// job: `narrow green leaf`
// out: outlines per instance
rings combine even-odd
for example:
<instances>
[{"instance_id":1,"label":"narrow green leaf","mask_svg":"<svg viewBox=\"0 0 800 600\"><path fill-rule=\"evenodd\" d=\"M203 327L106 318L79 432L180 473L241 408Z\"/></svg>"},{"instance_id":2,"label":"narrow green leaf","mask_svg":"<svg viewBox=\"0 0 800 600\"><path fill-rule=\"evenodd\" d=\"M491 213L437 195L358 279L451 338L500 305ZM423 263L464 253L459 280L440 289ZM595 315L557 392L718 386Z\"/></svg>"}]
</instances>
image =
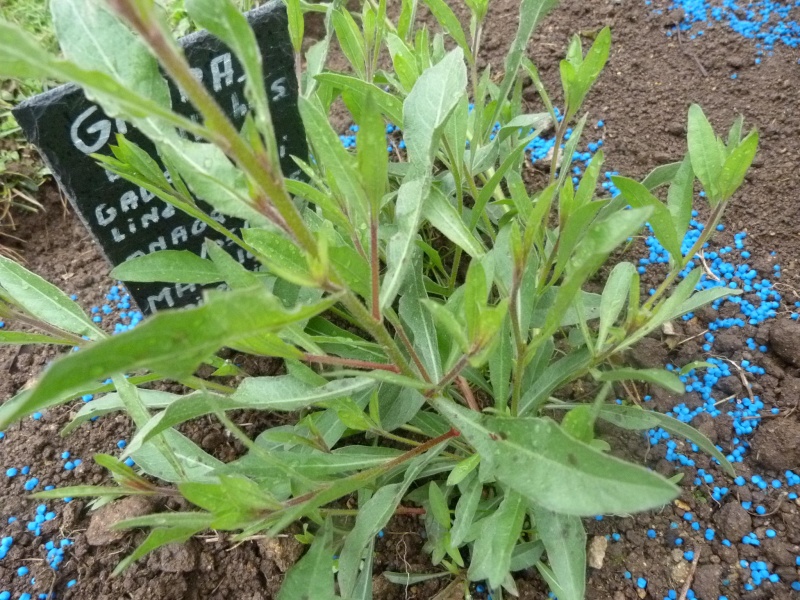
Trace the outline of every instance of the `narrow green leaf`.
<instances>
[{"instance_id":1,"label":"narrow green leaf","mask_svg":"<svg viewBox=\"0 0 800 600\"><path fill-rule=\"evenodd\" d=\"M417 251L411 270L408 283L409 289L400 297L399 306L399 315L405 324L412 338L413 346L418 353L421 361L433 381L439 381L442 376L442 362L439 350L436 328L430 311L424 306L424 302L429 302L423 279L423 266L421 258Z\"/></svg>"},{"instance_id":2,"label":"narrow green leaf","mask_svg":"<svg viewBox=\"0 0 800 600\"><path fill-rule=\"evenodd\" d=\"M567 95L567 116L568 120L578 112L588 92L604 68L609 56L611 44L611 31L609 27L604 27L597 35L591 47L581 63L572 65L576 71L574 79L565 91ZM579 46L577 52L581 52Z\"/></svg>"},{"instance_id":3,"label":"narrow green leaf","mask_svg":"<svg viewBox=\"0 0 800 600\"><path fill-rule=\"evenodd\" d=\"M609 275L601 297L599 326L595 351L600 352L606 341L609 332L617 320L627 300L635 268L631 263L621 262L614 267Z\"/></svg>"},{"instance_id":4,"label":"narrow green leaf","mask_svg":"<svg viewBox=\"0 0 800 600\"><path fill-rule=\"evenodd\" d=\"M483 489L483 485L478 477L473 477L470 481L457 502L454 515L453 525L450 533L451 537L451 546L458 547L466 540L473 525L474 520L480 501Z\"/></svg>"},{"instance_id":5,"label":"narrow green leaf","mask_svg":"<svg viewBox=\"0 0 800 600\"><path fill-rule=\"evenodd\" d=\"M433 159L436 149L436 144L442 128L451 112L465 92L467 80L467 71L462 50L457 48L448 53L441 62L425 70L404 102L403 131L409 154L409 158L413 168L427 169Z\"/></svg>"},{"instance_id":6,"label":"narrow green leaf","mask_svg":"<svg viewBox=\"0 0 800 600\"><path fill-rule=\"evenodd\" d=\"M315 77L319 82L328 83L336 87L351 91L363 97L371 95L380 110L394 123L401 123L403 111L402 101L393 95L385 91L378 86L356 77L339 73L326 72ZM386 145L384 136L381 156L386 155L385 149Z\"/></svg>"},{"instance_id":7,"label":"narrow green leaf","mask_svg":"<svg viewBox=\"0 0 800 600\"><path fill-rule=\"evenodd\" d=\"M673 220L673 216L664 204L647 190L643 185L632 179L615 176L611 178L630 205L636 207L651 207L653 211L649 218L649 222L656 238L670 254L673 261L681 261L681 246L682 238L679 238Z\"/></svg>"},{"instance_id":8,"label":"narrow green leaf","mask_svg":"<svg viewBox=\"0 0 800 600\"><path fill-rule=\"evenodd\" d=\"M659 166L655 168L640 182L651 192L661 186L672 183L682 163L680 161Z\"/></svg>"},{"instance_id":9,"label":"narrow green leaf","mask_svg":"<svg viewBox=\"0 0 800 600\"><path fill-rule=\"evenodd\" d=\"M496 408L504 407L507 403L510 391L510 382L514 357L510 317L507 317L504 321L503 326L499 335L499 340L495 349L489 356L489 372Z\"/></svg>"},{"instance_id":10,"label":"narrow green leaf","mask_svg":"<svg viewBox=\"0 0 800 600\"><path fill-rule=\"evenodd\" d=\"M302 44L304 32L304 17L301 5L301 0L286 0L287 13L289 25L290 39L295 53L300 53L302 50Z\"/></svg>"},{"instance_id":11,"label":"narrow green leaf","mask_svg":"<svg viewBox=\"0 0 800 600\"><path fill-rule=\"evenodd\" d=\"M301 97L299 107L308 138L312 146L316 161L323 166L329 182L334 181L341 204L347 207L349 218L355 221L355 226L368 222L368 203L362 186L359 180L355 157L345 150L337 134L332 127L327 116L318 104Z\"/></svg>"},{"instance_id":12,"label":"narrow green leaf","mask_svg":"<svg viewBox=\"0 0 800 600\"><path fill-rule=\"evenodd\" d=\"M731 476L735 476L735 472L731 464L707 437L693 427L674 418L657 412L645 410L637 407L612 404L604 404L597 416L622 428L632 430L644 430L661 427L674 435L689 440L718 460L724 470ZM574 405L564 405L560 408L568 408Z\"/></svg>"},{"instance_id":13,"label":"narrow green leaf","mask_svg":"<svg viewBox=\"0 0 800 600\"><path fill-rule=\"evenodd\" d=\"M333 20L333 24L340 47L342 51L358 74L360 78L365 79L366 52L364 39L358 26L353 18L348 11L342 8L335 8L332 14Z\"/></svg>"},{"instance_id":14,"label":"narrow green leaf","mask_svg":"<svg viewBox=\"0 0 800 600\"><path fill-rule=\"evenodd\" d=\"M520 5L517 32L506 57L504 75L497 94L498 101L491 121L491 126L498 121L502 106L510 91L518 75L518 72L533 32L540 20L553 8L557 5L558 0L523 0Z\"/></svg>"},{"instance_id":15,"label":"narrow green leaf","mask_svg":"<svg viewBox=\"0 0 800 600\"><path fill-rule=\"evenodd\" d=\"M53 337L46 335L22 332L1 330L0 333L0 344L20 345L33 344L52 344L73 346L74 342L67 340Z\"/></svg>"},{"instance_id":16,"label":"narrow green leaf","mask_svg":"<svg viewBox=\"0 0 800 600\"><path fill-rule=\"evenodd\" d=\"M31 494L31 498L44 500L53 499L88 497L98 498L109 497L113 498L122 496L137 495L153 495L155 491L148 489L139 490L120 487L112 487L85 485L78 486L68 486L50 490L38 492Z\"/></svg>"},{"instance_id":17,"label":"narrow green leaf","mask_svg":"<svg viewBox=\"0 0 800 600\"><path fill-rule=\"evenodd\" d=\"M450 486L458 485L462 481L480 464L480 457L478 454L474 454L460 462L454 467L447 479L447 485Z\"/></svg>"},{"instance_id":18,"label":"narrow green leaf","mask_svg":"<svg viewBox=\"0 0 800 600\"><path fill-rule=\"evenodd\" d=\"M516 545L512 554L510 569L513 572L521 571L532 567L539 561L544 551L544 546L540 540L525 542Z\"/></svg>"},{"instance_id":19,"label":"narrow green leaf","mask_svg":"<svg viewBox=\"0 0 800 600\"><path fill-rule=\"evenodd\" d=\"M520 535L527 507L527 501L522 495L511 489L506 489L503 500L496 511L475 526L480 529L475 541L468 573L470 581L481 581L486 580L492 589L500 588L510 569L512 552Z\"/></svg>"},{"instance_id":20,"label":"narrow green leaf","mask_svg":"<svg viewBox=\"0 0 800 600\"><path fill-rule=\"evenodd\" d=\"M204 306L187 310L161 312L131 331L105 339L57 361L44 374L38 385L24 403L8 408L7 404L0 407L0 427L5 428L11 421L37 410L62 393L79 390L94 381L125 371L146 368L178 379L190 374L206 358L223 346L234 344L262 333L271 333L293 323L305 320L327 309L337 300L334 296L318 303L287 310L280 301L262 288L213 295Z\"/></svg>"},{"instance_id":21,"label":"narrow green leaf","mask_svg":"<svg viewBox=\"0 0 800 600\"><path fill-rule=\"evenodd\" d=\"M178 250L164 250L130 259L114 268L109 276L123 281L140 282L156 282L208 284L219 282L223 279L217 267L213 262L201 258L193 252Z\"/></svg>"},{"instance_id":22,"label":"narrow green leaf","mask_svg":"<svg viewBox=\"0 0 800 600\"><path fill-rule=\"evenodd\" d=\"M208 513L200 512L161 512L122 520L111 525L110 529L115 530L122 530L136 528L149 528L178 526L185 527L198 527L202 529L206 529L210 527L212 518Z\"/></svg>"},{"instance_id":23,"label":"narrow green leaf","mask_svg":"<svg viewBox=\"0 0 800 600\"><path fill-rule=\"evenodd\" d=\"M450 7L446 4L444 0L422 0L434 16L445 32L452 37L454 41L458 44L467 56L470 56L470 48L463 30L458 19Z\"/></svg>"},{"instance_id":24,"label":"narrow green leaf","mask_svg":"<svg viewBox=\"0 0 800 600\"><path fill-rule=\"evenodd\" d=\"M162 546L172 543L184 543L195 534L205 529L205 527L194 526L182 526L156 529L151 532L142 544L137 547L134 552L121 561L112 572L112 577L120 574L136 561L150 552Z\"/></svg>"},{"instance_id":25,"label":"narrow green leaf","mask_svg":"<svg viewBox=\"0 0 800 600\"><path fill-rule=\"evenodd\" d=\"M728 153L735 149L741 142L741 138L744 121L744 117L740 114L734 121L733 125L729 131L727 147Z\"/></svg>"},{"instance_id":26,"label":"narrow green leaf","mask_svg":"<svg viewBox=\"0 0 800 600\"><path fill-rule=\"evenodd\" d=\"M513 419L482 416L438 397L431 402L479 453L485 466L500 482L531 500L551 510L578 516L591 516L599 514L622 514L663 506L677 495L678 489L661 476L644 468L607 455L567 435L552 420L539 418L521 418Z\"/></svg>"},{"instance_id":27,"label":"narrow green leaf","mask_svg":"<svg viewBox=\"0 0 800 600\"><path fill-rule=\"evenodd\" d=\"M480 258L484 256L485 252L483 245L469 229L456 209L450 201L438 187L433 186L427 199L423 204L423 217L429 221L432 225L470 256L474 258Z\"/></svg>"},{"instance_id":28,"label":"narrow green leaf","mask_svg":"<svg viewBox=\"0 0 800 600\"><path fill-rule=\"evenodd\" d=\"M212 240L206 239L204 246L209 257L213 265L223 277L225 281L232 290L252 288L258 286L261 280L258 275L246 269L225 250Z\"/></svg>"},{"instance_id":29,"label":"narrow green leaf","mask_svg":"<svg viewBox=\"0 0 800 600\"><path fill-rule=\"evenodd\" d=\"M689 108L688 121L688 143L689 153L693 170L702 184L712 204L716 203L721 197L718 181L725 159L723 148L712 127L699 105L694 104Z\"/></svg>"},{"instance_id":30,"label":"narrow green leaf","mask_svg":"<svg viewBox=\"0 0 800 600\"><path fill-rule=\"evenodd\" d=\"M599 376L599 381L621 381L628 380L641 381L657 385L675 394L681 395L685 393L685 387L676 374L662 369L645 369L619 368L608 371L603 371Z\"/></svg>"},{"instance_id":31,"label":"narrow green leaf","mask_svg":"<svg viewBox=\"0 0 800 600\"><path fill-rule=\"evenodd\" d=\"M381 487L375 493L360 509L353 529L347 536L340 554L338 579L340 591L343 597L349 598L355 586L359 568L364 552L371 541L388 522L410 486L422 470L439 452L429 452L411 463L406 472L402 483L392 484Z\"/></svg>"},{"instance_id":32,"label":"narrow green leaf","mask_svg":"<svg viewBox=\"0 0 800 600\"><path fill-rule=\"evenodd\" d=\"M413 52L401 38L389 32L386 38L386 44L390 54L395 72L406 93L410 91L420 75Z\"/></svg>"},{"instance_id":33,"label":"narrow green leaf","mask_svg":"<svg viewBox=\"0 0 800 600\"><path fill-rule=\"evenodd\" d=\"M0 255L0 288L15 302L35 317L66 331L95 339L104 337L104 333L93 324L80 307L55 286L6 257Z\"/></svg>"},{"instance_id":34,"label":"narrow green leaf","mask_svg":"<svg viewBox=\"0 0 800 600\"><path fill-rule=\"evenodd\" d=\"M349 378L340 379L328 382L320 386L312 386L302 382L291 375L270 377L253 377L245 379L235 393L230 397L233 401L264 410L283 411L296 411L311 405L347 397L370 388L374 385L372 381L363 377Z\"/></svg>"},{"instance_id":35,"label":"narrow green leaf","mask_svg":"<svg viewBox=\"0 0 800 600\"><path fill-rule=\"evenodd\" d=\"M280 177L279 158L264 80L261 55L255 35L246 18L231 0L185 0L185 8L189 15L196 23L210 32L232 50L241 63L245 76L245 95L255 114L255 122L265 141L267 150L267 158L272 163L274 176ZM299 18L300 38L302 38L302 14ZM297 28L297 17L295 13L292 25Z\"/></svg>"},{"instance_id":36,"label":"narrow green leaf","mask_svg":"<svg viewBox=\"0 0 800 600\"><path fill-rule=\"evenodd\" d=\"M291 283L313 286L313 280L306 257L303 250L281 233L264 229L247 228L242 231L243 239L257 251L259 260L274 274Z\"/></svg>"},{"instance_id":37,"label":"narrow green leaf","mask_svg":"<svg viewBox=\"0 0 800 600\"><path fill-rule=\"evenodd\" d=\"M726 159L719 177L720 195L723 200L730 198L738 189L742 184L748 170L752 163L758 148L759 136L757 132L753 131L734 149Z\"/></svg>"},{"instance_id":38,"label":"narrow green leaf","mask_svg":"<svg viewBox=\"0 0 800 600\"><path fill-rule=\"evenodd\" d=\"M451 526L450 512L442 490L436 482L429 483L429 495L428 499L432 514L436 521L445 529L449 530Z\"/></svg>"},{"instance_id":39,"label":"narrow green leaf","mask_svg":"<svg viewBox=\"0 0 800 600\"><path fill-rule=\"evenodd\" d=\"M421 573L423 574L404 572L406 573L401 573L385 571L382 574L386 579L392 583L400 585L408 586L439 578L452 576L449 572L445 571L438 573Z\"/></svg>"},{"instance_id":40,"label":"narrow green leaf","mask_svg":"<svg viewBox=\"0 0 800 600\"><path fill-rule=\"evenodd\" d=\"M531 507L534 516L536 529L547 552L547 559L560 588L559 599L568 600L583 600L585 596L586 570L586 534L581 519L576 516L556 513L532 502Z\"/></svg>"},{"instance_id":41,"label":"narrow green leaf","mask_svg":"<svg viewBox=\"0 0 800 600\"><path fill-rule=\"evenodd\" d=\"M690 156L687 154L672 178L668 193L667 206L672 216L673 224L679 240L683 240L690 225L694 192L694 182L695 178L691 162Z\"/></svg>"},{"instance_id":42,"label":"narrow green leaf","mask_svg":"<svg viewBox=\"0 0 800 600\"><path fill-rule=\"evenodd\" d=\"M399 37L404 40L408 40L412 38L414 33L414 26L416 19L416 13L418 2L418 0L402 0L401 12L398 21L397 32Z\"/></svg>"},{"instance_id":43,"label":"narrow green leaf","mask_svg":"<svg viewBox=\"0 0 800 600\"><path fill-rule=\"evenodd\" d=\"M366 96L363 110L358 121L357 144L357 155L359 171L370 206L373 220L377 224L380 203L387 188L388 164L388 155L385 151L386 145L386 138L384 120L376 109L377 105L373 95L369 92Z\"/></svg>"}]
</instances>

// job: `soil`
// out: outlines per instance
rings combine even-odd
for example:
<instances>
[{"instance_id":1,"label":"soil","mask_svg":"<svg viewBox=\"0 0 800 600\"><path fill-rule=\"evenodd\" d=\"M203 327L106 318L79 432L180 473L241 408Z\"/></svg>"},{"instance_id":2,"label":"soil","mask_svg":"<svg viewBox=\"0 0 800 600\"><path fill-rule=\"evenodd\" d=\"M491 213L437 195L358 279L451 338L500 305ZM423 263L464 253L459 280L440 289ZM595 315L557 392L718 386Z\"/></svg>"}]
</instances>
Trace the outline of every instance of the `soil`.
<instances>
[{"instance_id":1,"label":"soil","mask_svg":"<svg viewBox=\"0 0 800 600\"><path fill-rule=\"evenodd\" d=\"M558 63L572 34L611 25L614 38L611 60L587 104L592 121L605 120L604 129L591 128L589 135L604 139L609 168L639 179L657 165L683 158L686 115L689 104L699 102L719 130L740 114L761 132L761 152L724 221L731 231L747 231L753 265L763 273L771 273L774 260L782 265L781 291L789 307L800 298L800 181L795 170L800 158L800 122L797 51L781 46L755 66L753 43L724 28L715 26L697 40L669 38L664 33L676 20L661 0L649 6L635 0L566 0L543 23L529 50L557 104ZM109 576L115 565L143 539L144 533L104 536L103 521L151 508L129 500L93 513L83 501L46 503L57 516L41 525L41 537L25 529L36 513L37 503L27 498L22 482L35 475L45 485L97 484L106 481L107 474L90 460L93 452L115 452L117 441L131 436L131 425L125 417L110 417L86 424L65 440L57 434L76 408L61 407L12 427L0 442L0 472L30 464L29 476L18 475L0 488L1 535L14 535L14 545L0 564L0 591L54 593L60 598L130 599L275 599L283 574L303 551L291 536L234 545L223 535L198 536L182 549L169 547L142 560L116 579ZM780 490L755 491L730 484L733 493L721 503L713 500L706 485L693 485L698 469L712 469L708 458L698 458L695 466L676 469L684 474L681 498L658 513L587 521L589 537L611 535L602 569L589 569L588 599L663 598L669 589L680 589L692 566L682 553L691 548L699 557L692 585L696 598L742 600L798 598L788 585L799 578L794 556L800 554L800 507ZM722 341L715 349L736 362L748 356L746 337L775 346L760 361L768 371L753 386L766 402L782 409L779 418L767 419L750 441L754 447L736 471L747 478L756 472L768 480L800 465L796 442L800 439L800 357L800 336L791 335L791 322L783 318ZM25 242L16 246L30 268L74 295L85 308L102 304L110 285L109 268L79 221L63 208L58 191L46 184L39 194L46 211L37 215L19 214L17 235ZM375 599L431 599L442 586L440 579L407 588L387 583L379 574L384 571L429 572L432 568L423 549L422 526L412 518L397 518L376 545ZM56 351L25 347L0 349L0 399L7 399L32 382ZM518 3L514 0L492 1L483 44L485 60L498 72L517 19ZM663 447L648 448L640 437L605 431L616 452L672 476L677 466L664 460ZM639 360L660 364L679 355L681 365L701 356L700 343L692 341L671 351L656 339L646 342L637 353ZM739 560L768 560L781 581L741 593L750 571L739 566ZM238 450L222 432L205 423L190 430L197 442L221 455ZM722 419L694 422L726 451L731 445L731 426ZM534 572L523 572L517 580L521 599L546 598L546 588ZM73 540L58 571L47 566L45 541ZM681 340L702 331L714 316L700 312L695 319L675 325ZM686 513L719 531L711 542L691 528ZM677 399L652 392L658 410L672 409ZM63 451L84 461L73 471L64 470ZM763 541L760 548L738 543L751 530ZM743 510L739 500L767 507L764 516ZM533 92L526 91L530 111L541 110ZM728 383L732 394L743 390L734 376ZM639 575L648 578L647 590L636 589ZM26 564L31 573L18 577L16 568ZM774 540L764 536L767 527L778 531ZM691 394L683 400L690 406L700 401ZM729 548L721 543L723 535L735 543ZM655 540L646 535L648 528L657 531ZM463 4L453 7L464 18ZM10 515L19 520L5 526Z\"/></svg>"}]
</instances>

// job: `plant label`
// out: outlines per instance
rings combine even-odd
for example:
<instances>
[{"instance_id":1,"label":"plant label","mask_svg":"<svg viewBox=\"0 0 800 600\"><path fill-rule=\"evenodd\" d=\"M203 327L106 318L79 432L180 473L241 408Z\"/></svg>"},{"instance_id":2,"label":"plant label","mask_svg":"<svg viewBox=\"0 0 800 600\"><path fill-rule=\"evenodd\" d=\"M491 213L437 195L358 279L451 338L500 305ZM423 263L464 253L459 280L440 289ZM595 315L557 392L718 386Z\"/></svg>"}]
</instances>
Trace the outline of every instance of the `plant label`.
<instances>
[{"instance_id":1,"label":"plant label","mask_svg":"<svg viewBox=\"0 0 800 600\"><path fill-rule=\"evenodd\" d=\"M122 120L108 118L100 107L89 101L79 87L68 83L36 96L19 105L13 112L29 141L37 146L60 187L111 263L116 266L130 258L168 249L189 250L203 256L205 239L209 238L228 250L242 264L250 268L258 266L253 257L203 223L155 197L147 191L105 170L90 154L108 154L119 132L140 146L161 164L153 144L141 133ZM304 131L297 107L297 84L285 8L281 0L274 0L247 14L262 53L264 82L269 96L282 169L289 176L297 176L293 155L306 159L308 151ZM223 43L203 30L183 38L181 43L194 73L206 86L237 128L243 125L248 109L245 98L243 70L235 57ZM143 313L150 314L160 309L193 305L202 299L202 287L194 285L150 283L128 283L127 288ZM170 80L173 110L196 120L196 111ZM216 220L235 233L246 225L243 221L213 212L207 204L198 202Z\"/></svg>"}]
</instances>

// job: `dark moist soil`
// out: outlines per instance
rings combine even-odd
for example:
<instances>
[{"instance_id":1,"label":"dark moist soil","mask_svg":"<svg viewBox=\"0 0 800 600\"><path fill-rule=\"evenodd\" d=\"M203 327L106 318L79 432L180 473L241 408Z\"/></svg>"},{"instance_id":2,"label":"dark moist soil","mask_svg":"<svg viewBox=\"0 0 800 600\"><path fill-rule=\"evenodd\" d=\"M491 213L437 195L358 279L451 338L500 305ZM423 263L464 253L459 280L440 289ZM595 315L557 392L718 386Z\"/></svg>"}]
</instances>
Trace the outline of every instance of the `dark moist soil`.
<instances>
[{"instance_id":1,"label":"dark moist soil","mask_svg":"<svg viewBox=\"0 0 800 600\"><path fill-rule=\"evenodd\" d=\"M639 179L658 165L684 157L686 112L690 103L700 102L718 129L726 128L738 113L761 131L761 150L747 181L724 220L729 230L746 231L753 264L763 273L771 273L771 250L782 265L781 291L790 305L798 299L800 243L800 179L797 175L800 132L797 53L780 45L756 67L752 42L718 26L696 40L667 38L664 30L675 22L676 14L653 15L652 8L668 8L661 0L649 7L635 0L568 0L543 22L530 51L557 103L558 63L572 34L611 25L614 38L611 60L587 104L592 122L606 120L602 132L591 127L586 137L604 137L608 168ZM26 531L38 504L26 498L22 483L34 475L44 485L100 484L109 479L91 460L93 452L117 452L117 440L130 438L131 426L125 417L107 417L86 425L64 440L57 433L70 417L69 407L46 411L40 422L29 419L9 429L0 444L0 477L11 467L31 466L29 476L18 475L0 488L1 534L14 536L14 545L0 564L0 590L40 594L53 590L59 598L130 599L274 599L283 575L303 551L292 535L234 545L222 535L199 536L182 548L169 548L152 554L115 579L109 576L115 565L143 539L144 533L109 535L104 524L155 509L179 509L178 503L158 507L132 499L90 514L86 501L46 503L58 515L41 526L41 537ZM787 583L799 579L794 560L800 547L800 508L773 490L757 492L727 484L734 491L722 505L710 499L710 490L692 486L698 468L710 468L709 459L695 454L696 467L678 469L685 474L681 498L655 514L587 521L590 537L621 533L620 542L609 541L602 570L589 569L588 599L663 598L669 588L680 590L691 564L682 557L687 548L701 554L692 587L701 600L795 598ZM77 219L64 211L59 194L50 184L39 193L47 212L36 215L19 214L17 235L26 242L15 247L31 269L78 297L83 306L101 305L110 285L108 266ZM739 474L779 475L782 469L799 467L800 411L790 411L800 400L800 372L771 352L759 360L768 370L755 385L768 407L772 401L787 416L765 421L759 443L737 467ZM395 519L376 543L375 599L432 599L443 583L435 581L405 588L387 583L379 574L384 571L430 572L420 524L412 518ZM56 351L26 347L0 349L0 398L5 399L31 384ZM516 26L518 5L514 0L492 0L482 54L497 73ZM649 449L640 437L604 431L616 453L672 476L677 467L663 459L663 448ZM671 360L683 365L700 356L699 343L686 343L670 355L661 340L651 338L636 352L640 361L657 366ZM766 555L782 582L741 594L741 581L750 574L738 566L739 559L754 560ZM215 455L229 458L239 450L217 426L206 421L192 425L185 431ZM725 449L730 444L731 424L724 417L694 423ZM726 357L737 361L746 356L745 337L769 339L768 325L732 338L724 348ZM546 589L534 572L517 578L521 599L546 598ZM72 539L58 572L47 566L45 542ZM681 518L687 510L722 533L709 543ZM676 325L682 339L702 331L712 315L702 313L694 320ZM744 512L738 500L763 504L769 512L762 517ZM737 542L750 530L759 533L761 550ZM657 410L669 410L678 400L653 392ZM626 570L649 579L646 592L622 575ZM63 450L84 461L73 471L64 470ZM798 339L781 339L783 357L797 351ZM242 414L254 434L269 423ZM525 95L530 112L541 110L532 88ZM763 535L766 526L779 532L773 541ZM24 578L15 572L23 564L31 570ZM723 534L735 543L729 548L720 544ZM645 536L650 527L658 532L656 541ZM687 541L680 548L673 543L678 536ZM464 5L453 5L463 19ZM9 515L19 520L6 526Z\"/></svg>"}]
</instances>

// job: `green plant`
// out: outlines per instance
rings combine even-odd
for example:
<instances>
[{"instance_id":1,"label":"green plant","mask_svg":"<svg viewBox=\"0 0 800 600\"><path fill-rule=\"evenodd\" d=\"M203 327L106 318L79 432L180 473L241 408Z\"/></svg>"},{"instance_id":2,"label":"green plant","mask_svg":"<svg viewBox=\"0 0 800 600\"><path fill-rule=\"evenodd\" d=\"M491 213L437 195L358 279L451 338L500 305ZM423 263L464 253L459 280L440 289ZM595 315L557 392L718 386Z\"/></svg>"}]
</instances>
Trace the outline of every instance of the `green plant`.
<instances>
[{"instance_id":1,"label":"green plant","mask_svg":"<svg viewBox=\"0 0 800 600\"><path fill-rule=\"evenodd\" d=\"M77 22L65 18L60 42L69 61L54 59L18 30L0 23L0 74L75 80L113 116L124 116L154 140L170 176L142 150L121 136L112 156L96 157L109 169L215 228L259 260L264 270L247 272L214 243L207 244L208 258L168 250L128 261L111 274L123 280L228 285L228 291L212 291L201 307L160 313L124 335L107 337L59 290L10 261L0 259L2 317L40 328L45 335L0 331L6 343L47 342L81 346L46 370L38 384L0 406L0 428L26 415L88 393L111 392L81 409L68 431L93 416L124 409L137 427L125 452L155 483L108 455L94 457L115 476L115 487L82 486L41 493L37 497L88 496L106 500L129 494L186 497L198 510L156 514L123 522L119 526L153 528L147 540L117 567L119 571L149 551L209 528L236 531L238 540L303 522L309 551L287 575L281 598L371 598L374 538L395 513L423 514L432 563L450 575L453 588L485 579L498 596L515 590L512 572L535 565L561 600L583 598L586 540L580 517L647 510L672 500L679 488L656 473L613 457L607 442L594 436L597 418L634 431L661 427L708 450L729 474L733 469L709 440L681 421L610 401L614 381L637 380L683 393L681 381L667 370L626 368L621 353L665 323L733 291L723 287L696 292L700 268L673 284L714 230L756 153L757 133L742 138L740 119L724 144L696 105L689 110L688 154L683 161L658 168L642 182L616 177L620 198L595 196L603 155L598 154L576 188L568 174L586 117L580 118L562 152L560 144L609 55L610 31L602 30L586 54L576 36L560 66L566 108L561 121L524 49L537 23L556 2L522 0L518 30L499 83L476 67L487 2L472 0L469 36L443 0L425 1L456 46L447 52L443 34L416 27L414 0L404 0L397 23L388 18L385 0L365 2L359 14L347 12L338 1L325 7L328 35L307 53L298 102L314 158L297 161L305 180L288 180L281 175L258 52L247 24L230 1L185 0L188 15L227 43L246 69L250 112L242 132L236 131L191 72L152 2L110 0L119 21L94 0L53 0L58 25L59 8L72 8L105 24L82 37L70 35ZM655 293L642 303L636 268L618 261L598 295L582 288L647 221L672 258L669 273ZM173 427L206 414L216 417L247 449L245 456L225 465L204 452ZM525 145L550 126L558 141L545 187L530 193L521 176ZM284 360L284 375L253 378L215 355L222 347ZM296 413L295 424L264 430L252 441L228 413L241 408ZM691 215L696 178L703 185L712 213L708 227L685 257L680 249ZM333 103L341 98L359 127L356 152L345 151L327 116ZM154 55L203 117L192 122L170 111L169 96ZM227 230L196 207L194 195L251 224L239 234ZM402 124L408 153L398 162L388 162L385 122ZM288 0L289 27L295 52L302 50L303 11L320 9ZM548 112L522 114L522 73L531 77ZM350 75L324 69L333 34L352 67ZM194 391L181 395L139 388L160 378L179 382ZM558 398L565 385L582 380L593 398ZM235 390L215 377L245 375ZM205 380L194 374L204 362L217 370ZM387 49L394 68L384 71L378 57ZM340 500L354 495L359 510L343 508ZM187 130L205 142L187 141L176 130ZM669 185L666 204L652 193ZM393 581L412 582L403 574L386 574ZM97 46L116 60L99 60Z\"/></svg>"}]
</instances>

